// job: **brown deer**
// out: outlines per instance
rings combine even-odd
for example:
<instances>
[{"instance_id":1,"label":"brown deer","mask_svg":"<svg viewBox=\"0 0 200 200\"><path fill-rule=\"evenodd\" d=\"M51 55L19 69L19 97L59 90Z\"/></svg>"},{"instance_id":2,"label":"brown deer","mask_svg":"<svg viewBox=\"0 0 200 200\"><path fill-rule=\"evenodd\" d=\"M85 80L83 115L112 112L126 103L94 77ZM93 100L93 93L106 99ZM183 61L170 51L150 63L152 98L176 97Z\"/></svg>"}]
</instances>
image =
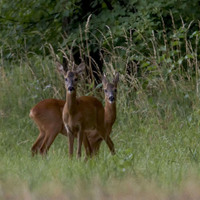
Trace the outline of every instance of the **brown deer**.
<instances>
[{"instance_id":1,"label":"brown deer","mask_svg":"<svg viewBox=\"0 0 200 200\"><path fill-rule=\"evenodd\" d=\"M64 126L62 119L62 114L63 108L65 104L65 101L56 99L47 99L40 102L34 106L31 110L29 115L33 120L36 124L39 130L39 134L38 137L33 145L31 149L33 155L37 154L39 150L41 155L46 154L46 153L55 139L58 134L60 133L67 136L67 132Z\"/></svg>"},{"instance_id":2,"label":"brown deer","mask_svg":"<svg viewBox=\"0 0 200 200\"><path fill-rule=\"evenodd\" d=\"M104 124L106 131L106 135L107 137L110 136L112 129L112 127L116 119L116 104L117 90L117 86L119 79L119 73L117 73L114 78L112 83L110 83L107 79L105 75L104 75L102 79L103 87L105 98L105 104L104 111L105 109L104 116ZM88 137L89 137L89 140L93 154L95 154L99 151L100 145L102 141L102 138L97 134L93 131L93 132L91 131Z\"/></svg>"},{"instance_id":3,"label":"brown deer","mask_svg":"<svg viewBox=\"0 0 200 200\"><path fill-rule=\"evenodd\" d=\"M33 107L30 112L30 116L34 121L38 127L40 132L38 137L31 149L33 155L39 152L38 151L42 154L46 154L47 150L48 150L58 134L60 133L67 136L67 133L62 120L62 115L63 109L65 102L64 100L52 99L47 99L40 102ZM105 113L104 111L105 119L105 125L107 128L107 134L110 135L112 129L112 125L114 124L116 117L116 94L117 84L119 80L119 74L117 74L113 81L113 83L109 83L105 75L102 80L105 96ZM90 131L88 135L89 142L91 146L92 154L96 154L98 152L101 143L103 139L99 134L94 131Z\"/></svg>"},{"instance_id":4,"label":"brown deer","mask_svg":"<svg viewBox=\"0 0 200 200\"><path fill-rule=\"evenodd\" d=\"M63 75L65 79L66 95L66 101L65 105L63 109L63 121L69 137L69 154L71 158L73 154L73 148L74 138L77 134L78 142L77 156L81 158L81 149L82 143L84 140L86 151L87 153L87 147L91 156L92 152L88 138L90 131L94 132L93 131L105 140L111 152L114 154L115 152L113 143L109 136L106 133L106 129L104 121L104 108L102 104L99 100L94 97L88 96L84 96L77 98L76 95L76 87L78 79L78 75L85 69L85 65L83 63L78 66L73 69L74 70L69 70L65 72L61 64L59 68Z\"/></svg>"}]
</instances>

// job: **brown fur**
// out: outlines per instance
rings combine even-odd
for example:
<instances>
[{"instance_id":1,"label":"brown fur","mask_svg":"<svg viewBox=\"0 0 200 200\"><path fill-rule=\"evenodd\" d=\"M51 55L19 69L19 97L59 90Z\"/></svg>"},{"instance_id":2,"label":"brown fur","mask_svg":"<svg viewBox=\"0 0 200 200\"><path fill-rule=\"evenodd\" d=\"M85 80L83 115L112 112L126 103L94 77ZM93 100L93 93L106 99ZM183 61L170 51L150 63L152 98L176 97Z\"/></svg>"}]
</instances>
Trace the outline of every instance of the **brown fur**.
<instances>
[{"instance_id":1,"label":"brown fur","mask_svg":"<svg viewBox=\"0 0 200 200\"><path fill-rule=\"evenodd\" d=\"M67 133L64 127L64 125L62 119L62 113L65 102L64 100L52 99L45 99L37 104L32 108L30 112L30 116L36 124L39 130L39 135L37 139L31 148L33 155L39 151L42 155L46 153L57 136L60 133L66 136L67 136ZM107 134L110 135L112 127L115 121L116 115L116 103L112 104L106 103L105 106L105 122L108 132ZM89 131L88 136L88 137L92 152L92 154L98 153L101 143L103 139L97 132L93 130L94 131ZM48 146L46 142L50 140L48 143ZM46 138L44 142L43 143L44 138ZM80 98L84 98L85 97L80 97ZM79 101L79 97L78 100Z\"/></svg>"},{"instance_id":2,"label":"brown fur","mask_svg":"<svg viewBox=\"0 0 200 200\"><path fill-rule=\"evenodd\" d=\"M66 101L54 99L47 99L40 102L33 107L30 112L30 117L34 120L37 125L40 132L38 137L31 149L33 154L33 155L39 151L42 154L46 153L50 147L57 135L60 133L64 135L67 135L62 119L62 113L65 102ZM104 126L106 131L104 132L103 137L98 133L97 129L90 129L90 131L86 131L87 136L91 147L92 154L96 154L100 147L101 142L109 136L112 130L112 127L115 121L116 117L116 103L109 104L106 94L105 97L105 111L102 110L102 104L96 98L92 97L80 97L77 99L78 111L80 108L83 112L87 112L91 118L89 121L79 114L75 120L84 118L85 127L88 127L88 122L92 121L96 118L92 115L95 113L90 113L92 109L91 108L96 106L100 108L100 112L99 116L103 118L102 113L104 113ZM113 145L113 154L114 152L114 146L112 142L113 141L109 141L111 146ZM84 144L87 150L87 144ZM117 82L114 86L117 87ZM98 127L95 124L94 127ZM90 105L91 101L93 103ZM91 122L94 124L96 122ZM97 120L98 122L98 117Z\"/></svg>"},{"instance_id":3,"label":"brown fur","mask_svg":"<svg viewBox=\"0 0 200 200\"><path fill-rule=\"evenodd\" d=\"M33 119L37 126L39 130L39 134L38 137L33 145L31 149L33 155L39 151L41 155L42 154L45 154L48 150L56 137L59 133L60 133L67 136L67 133L62 121L62 113L65 102L66 101L54 99L47 99L42 101L37 104L31 109L30 114L29 116Z\"/></svg>"},{"instance_id":4,"label":"brown fur","mask_svg":"<svg viewBox=\"0 0 200 200\"><path fill-rule=\"evenodd\" d=\"M88 140L88 136L90 131L94 132L104 139L110 150L114 155L115 151L113 142L107 133L104 121L104 110L103 106L99 100L94 97L90 97L86 96L76 99L76 87L78 80L78 76L83 70L84 72L85 66L83 62L80 65L73 68L73 71L69 70L65 72L62 66L59 66L59 70L63 75L65 80L66 94L66 101L65 105L63 109L63 120L64 124L69 136L69 152L70 158L73 154L73 148L74 138L77 134L78 139L77 152L77 156L80 157L81 155L81 148L83 141L87 154L87 155L91 155L92 151Z\"/></svg>"}]
</instances>

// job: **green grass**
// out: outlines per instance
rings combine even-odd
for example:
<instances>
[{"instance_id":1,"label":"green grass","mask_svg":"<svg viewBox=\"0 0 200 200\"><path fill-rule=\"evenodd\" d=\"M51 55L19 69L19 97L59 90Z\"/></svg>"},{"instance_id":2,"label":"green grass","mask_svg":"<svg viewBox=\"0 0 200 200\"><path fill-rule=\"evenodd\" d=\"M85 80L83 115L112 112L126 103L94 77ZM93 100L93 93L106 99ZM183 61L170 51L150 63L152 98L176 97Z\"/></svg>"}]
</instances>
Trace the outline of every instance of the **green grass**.
<instances>
[{"instance_id":1,"label":"green grass","mask_svg":"<svg viewBox=\"0 0 200 200\"><path fill-rule=\"evenodd\" d=\"M181 199L183 194L194 194L200 198L198 189L200 178L200 168L199 101L195 93L193 82L177 82L177 88L169 87L165 90L145 91L141 90L127 94L129 89L124 80L120 83L118 99L117 120L113 128L111 137L115 143L116 155L112 157L104 141L97 156L85 163L83 159L78 160L74 157L71 161L68 157L68 142L67 137L59 135L45 158L39 156L31 157L30 149L38 134L38 130L29 117L29 109L41 100L49 97L59 98L64 97L64 90L61 82L52 65L48 60L42 61L33 62L32 72L26 62L19 67L14 66L8 70L6 66L0 80L1 88L0 107L0 199L106 199L132 199L133 195L137 199L169 199L177 197Z\"/></svg>"}]
</instances>

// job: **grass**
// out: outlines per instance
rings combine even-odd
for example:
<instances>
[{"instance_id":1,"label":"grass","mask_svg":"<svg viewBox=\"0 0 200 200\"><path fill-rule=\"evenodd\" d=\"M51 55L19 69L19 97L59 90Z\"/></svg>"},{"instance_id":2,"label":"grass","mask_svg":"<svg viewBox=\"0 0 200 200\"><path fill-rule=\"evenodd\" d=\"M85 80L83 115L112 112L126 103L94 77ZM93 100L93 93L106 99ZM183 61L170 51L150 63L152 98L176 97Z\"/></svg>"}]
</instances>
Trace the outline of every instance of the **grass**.
<instances>
[{"instance_id":1,"label":"grass","mask_svg":"<svg viewBox=\"0 0 200 200\"><path fill-rule=\"evenodd\" d=\"M19 66L9 66L5 63L1 69L0 86L0 158L0 199L116 199L186 199L199 198L200 174L200 165L199 108L199 100L195 92L195 84L191 81L186 82L182 81L176 83L176 87L167 86L165 90L157 89L149 91L140 89L134 92L127 85L123 76L120 83L117 108L118 116L111 135L116 148L116 155L112 157L104 142L103 142L98 156L86 162L75 159L68 159L67 137L59 135L45 158L39 156L31 157L30 149L38 134L38 130L28 116L30 108L41 100L47 98L64 98L64 89L61 81L55 72L53 64L47 59L36 58L31 64L23 61ZM92 95L96 95L101 98L97 91L91 91ZM80 95L84 92L79 87Z\"/></svg>"}]
</instances>

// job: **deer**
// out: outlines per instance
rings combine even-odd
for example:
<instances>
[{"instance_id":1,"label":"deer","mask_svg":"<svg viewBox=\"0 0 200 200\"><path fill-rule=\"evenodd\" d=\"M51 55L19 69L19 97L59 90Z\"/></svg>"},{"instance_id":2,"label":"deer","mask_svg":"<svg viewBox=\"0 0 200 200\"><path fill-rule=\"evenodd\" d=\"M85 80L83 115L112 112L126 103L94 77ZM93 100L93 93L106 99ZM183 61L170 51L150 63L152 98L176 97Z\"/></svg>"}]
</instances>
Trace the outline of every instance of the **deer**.
<instances>
[{"instance_id":1,"label":"deer","mask_svg":"<svg viewBox=\"0 0 200 200\"><path fill-rule=\"evenodd\" d=\"M104 116L104 124L106 131L106 135L107 137L110 136L112 129L112 127L116 119L116 109L117 91L117 87L119 80L119 73L116 73L116 74L112 82L109 82L105 74L103 75L102 80L103 87L105 99ZM100 136L93 131L93 132L91 131L89 135L89 140L93 154L97 154L99 150L100 146L100 145L103 140Z\"/></svg>"},{"instance_id":2,"label":"deer","mask_svg":"<svg viewBox=\"0 0 200 200\"><path fill-rule=\"evenodd\" d=\"M51 145L59 133L64 134L62 135L67 136L67 132L64 126L62 119L62 113L65 102L64 100L52 99L46 99L42 101L41 101L32 108L29 115L35 123L37 126L39 130L39 134L31 149L32 155L33 156L39 152L41 155L45 155L49 149Z\"/></svg>"},{"instance_id":3,"label":"deer","mask_svg":"<svg viewBox=\"0 0 200 200\"><path fill-rule=\"evenodd\" d=\"M39 152L43 155L47 153L51 145L59 133L65 136L68 135L63 123L62 118L62 114L65 103L65 100L53 99L45 99L37 104L32 108L30 112L30 116L33 120L37 126L39 130L39 135L33 145L31 149L33 156ZM105 125L107 128L107 134L110 135L112 128L116 118L116 104L117 84L119 80L119 74L117 73L112 83L108 82L108 81L105 75L103 76L102 80L104 91L105 97L104 120ZM99 134L94 131L90 131L88 137L92 152L93 155L98 153L100 145L103 140Z\"/></svg>"},{"instance_id":4,"label":"deer","mask_svg":"<svg viewBox=\"0 0 200 200\"><path fill-rule=\"evenodd\" d=\"M96 133L100 135L102 139L104 139L110 150L112 154L116 154L115 153L114 145L109 135L106 134L106 128L104 122L104 108L101 102L97 98L90 96L82 96L78 98L76 96L76 88L79 74L83 72L86 64L82 63L78 66L74 66L72 70L65 71L62 65L59 66L59 70L63 75L65 80L66 96L66 101L63 110L63 122L66 129L68 133L69 141L69 153L70 159L73 155L73 151L74 137L78 136L77 137L78 144L77 151L77 157L80 158L81 156L81 149L83 141L84 141L86 152L90 155L92 155L92 152L90 144L88 140L88 136L91 131Z\"/></svg>"}]
</instances>

